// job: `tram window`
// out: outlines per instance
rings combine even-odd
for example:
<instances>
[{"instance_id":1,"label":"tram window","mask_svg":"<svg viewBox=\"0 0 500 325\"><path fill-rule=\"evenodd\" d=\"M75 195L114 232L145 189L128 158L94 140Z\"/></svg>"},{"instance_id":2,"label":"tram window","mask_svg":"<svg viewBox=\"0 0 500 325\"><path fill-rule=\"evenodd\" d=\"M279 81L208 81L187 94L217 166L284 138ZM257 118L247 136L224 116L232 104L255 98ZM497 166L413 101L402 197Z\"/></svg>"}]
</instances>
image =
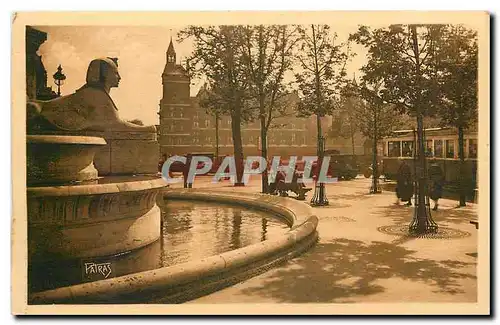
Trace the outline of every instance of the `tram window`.
<instances>
[{"instance_id":1,"label":"tram window","mask_svg":"<svg viewBox=\"0 0 500 325\"><path fill-rule=\"evenodd\" d=\"M426 148L425 150L426 156L431 157L433 156L432 140L426 140Z\"/></svg>"},{"instance_id":2,"label":"tram window","mask_svg":"<svg viewBox=\"0 0 500 325\"><path fill-rule=\"evenodd\" d=\"M468 157L471 158L477 158L477 139L471 139L467 140L469 141Z\"/></svg>"},{"instance_id":3,"label":"tram window","mask_svg":"<svg viewBox=\"0 0 500 325\"><path fill-rule=\"evenodd\" d=\"M454 158L454 140L446 140L446 158Z\"/></svg>"},{"instance_id":4,"label":"tram window","mask_svg":"<svg viewBox=\"0 0 500 325\"><path fill-rule=\"evenodd\" d=\"M434 143L434 156L440 158L444 157L443 156L443 141L441 140L435 140Z\"/></svg>"},{"instance_id":5,"label":"tram window","mask_svg":"<svg viewBox=\"0 0 500 325\"><path fill-rule=\"evenodd\" d=\"M399 157L400 155L400 141L388 141L388 156L391 157Z\"/></svg>"},{"instance_id":6,"label":"tram window","mask_svg":"<svg viewBox=\"0 0 500 325\"><path fill-rule=\"evenodd\" d=\"M413 141L402 141L402 156L405 157L412 157L413 155Z\"/></svg>"}]
</instances>

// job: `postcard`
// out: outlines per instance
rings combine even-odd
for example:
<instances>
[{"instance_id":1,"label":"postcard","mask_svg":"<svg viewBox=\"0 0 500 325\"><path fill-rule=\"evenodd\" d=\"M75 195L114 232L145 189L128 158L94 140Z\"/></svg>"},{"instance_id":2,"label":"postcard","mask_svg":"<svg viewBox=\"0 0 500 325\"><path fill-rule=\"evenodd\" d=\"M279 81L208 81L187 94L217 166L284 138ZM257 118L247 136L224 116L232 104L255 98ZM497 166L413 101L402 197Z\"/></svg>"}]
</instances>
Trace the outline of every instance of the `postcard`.
<instances>
[{"instance_id":1,"label":"postcard","mask_svg":"<svg viewBox=\"0 0 500 325\"><path fill-rule=\"evenodd\" d=\"M322 12L43 12L16 12L12 17L12 142L13 209L12 222L12 313L18 315L385 315L490 315L490 191L489 14L485 12L354 12L326 11Z\"/></svg>"}]
</instances>

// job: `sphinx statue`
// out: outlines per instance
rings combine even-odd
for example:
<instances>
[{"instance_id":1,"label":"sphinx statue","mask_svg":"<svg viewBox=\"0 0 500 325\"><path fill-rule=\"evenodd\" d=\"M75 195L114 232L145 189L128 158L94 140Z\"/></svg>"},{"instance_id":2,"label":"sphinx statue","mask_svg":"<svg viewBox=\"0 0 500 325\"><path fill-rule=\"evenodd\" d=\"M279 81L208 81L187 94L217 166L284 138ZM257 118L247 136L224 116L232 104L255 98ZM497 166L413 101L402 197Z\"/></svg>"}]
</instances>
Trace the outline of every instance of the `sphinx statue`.
<instances>
[{"instance_id":1,"label":"sphinx statue","mask_svg":"<svg viewBox=\"0 0 500 325\"><path fill-rule=\"evenodd\" d=\"M118 86L121 78L118 71L117 60L109 58L100 58L92 61L89 65L86 78L86 84L77 90L72 94L47 101L33 101L28 103L28 121L32 121L37 118L42 118L48 122L45 127L50 129L66 131L80 131L84 130L101 131L117 131L148 132L152 133L156 132L155 126L140 126L120 119L117 108L110 95L110 89ZM28 131L37 127L36 123L32 123Z\"/></svg>"},{"instance_id":2,"label":"sphinx statue","mask_svg":"<svg viewBox=\"0 0 500 325\"><path fill-rule=\"evenodd\" d=\"M123 120L119 117L118 110L110 95L110 89L118 86L121 79L116 58L99 58L91 61L87 70L86 83L72 94L46 101L34 100L27 100L27 134L44 134L90 136L95 136L104 138L108 144L96 155L94 163L100 175L119 174L135 174L156 173L159 156L159 148L155 126L141 126Z\"/></svg>"}]
</instances>

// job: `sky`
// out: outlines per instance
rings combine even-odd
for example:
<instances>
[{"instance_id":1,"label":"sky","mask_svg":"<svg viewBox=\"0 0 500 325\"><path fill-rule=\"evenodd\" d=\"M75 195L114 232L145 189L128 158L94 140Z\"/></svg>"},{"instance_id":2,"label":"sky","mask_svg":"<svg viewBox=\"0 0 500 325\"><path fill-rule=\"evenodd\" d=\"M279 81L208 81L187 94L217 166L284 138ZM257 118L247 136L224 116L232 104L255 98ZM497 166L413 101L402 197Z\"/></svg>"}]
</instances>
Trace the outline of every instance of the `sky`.
<instances>
[{"instance_id":1,"label":"sky","mask_svg":"<svg viewBox=\"0 0 500 325\"><path fill-rule=\"evenodd\" d=\"M166 61L166 52L172 36L177 56L177 63L190 55L193 49L193 44L190 39L178 44L176 35L182 26L160 26L156 27L148 26L122 26L118 27L108 26L36 26L37 29L47 32L47 41L40 46L39 52L48 75L48 85L56 89L52 76L56 71L58 64L62 65L63 73L68 77L61 89L62 95L69 95L84 84L88 65L93 58L106 57L117 57L121 79L119 87L112 89L110 94L117 106L121 118L126 120L139 119L146 124L158 124L158 115L159 103L162 96L162 88L161 77ZM356 73L365 61L366 51L362 47L355 45L352 50L358 54L347 66L348 76ZM346 41L349 35L357 30L357 25L332 26L332 30L338 34L338 41ZM191 95L195 96L203 81L199 80L192 80Z\"/></svg>"}]
</instances>

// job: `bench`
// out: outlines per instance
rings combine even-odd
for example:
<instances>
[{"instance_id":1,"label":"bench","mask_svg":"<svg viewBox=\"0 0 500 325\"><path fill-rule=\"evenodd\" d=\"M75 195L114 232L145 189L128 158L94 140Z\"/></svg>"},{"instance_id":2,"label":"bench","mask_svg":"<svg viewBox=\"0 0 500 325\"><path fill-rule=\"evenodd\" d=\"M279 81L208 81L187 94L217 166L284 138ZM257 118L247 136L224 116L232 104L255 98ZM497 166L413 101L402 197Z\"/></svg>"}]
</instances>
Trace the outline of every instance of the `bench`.
<instances>
[{"instance_id":1,"label":"bench","mask_svg":"<svg viewBox=\"0 0 500 325\"><path fill-rule=\"evenodd\" d=\"M474 224L476 228L477 230L478 228L479 222L477 221L470 221L470 224Z\"/></svg>"},{"instance_id":2,"label":"bench","mask_svg":"<svg viewBox=\"0 0 500 325\"><path fill-rule=\"evenodd\" d=\"M291 191L297 195L296 199L299 200L305 200L306 196L305 198L306 193L312 190L312 188L308 188L303 185L305 184L295 182L289 183L282 182L278 182L277 186L276 187L276 191L283 197L287 197L288 195L287 191Z\"/></svg>"}]
</instances>

